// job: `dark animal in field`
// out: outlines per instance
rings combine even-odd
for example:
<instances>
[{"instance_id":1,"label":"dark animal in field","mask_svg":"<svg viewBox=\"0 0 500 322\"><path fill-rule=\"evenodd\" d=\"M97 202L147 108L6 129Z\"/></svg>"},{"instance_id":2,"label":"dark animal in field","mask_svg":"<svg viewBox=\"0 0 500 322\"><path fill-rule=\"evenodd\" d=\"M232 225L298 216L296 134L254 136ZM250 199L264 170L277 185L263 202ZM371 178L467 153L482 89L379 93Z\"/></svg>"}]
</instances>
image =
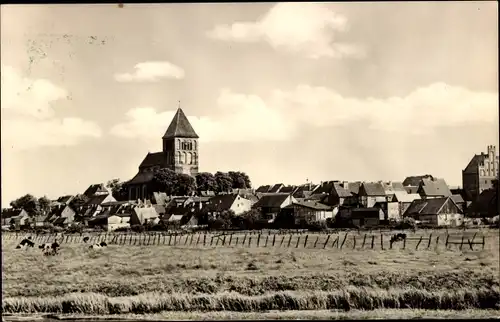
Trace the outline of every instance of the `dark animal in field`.
<instances>
[{"instance_id":1,"label":"dark animal in field","mask_svg":"<svg viewBox=\"0 0 500 322\"><path fill-rule=\"evenodd\" d=\"M102 241L99 245L102 247L106 247L107 245L107 243L103 241L103 243Z\"/></svg>"},{"instance_id":2,"label":"dark animal in field","mask_svg":"<svg viewBox=\"0 0 500 322\"><path fill-rule=\"evenodd\" d=\"M392 236L390 242L392 243L405 240L407 236L405 236L407 235L403 233L399 233L397 234Z\"/></svg>"},{"instance_id":3,"label":"dark animal in field","mask_svg":"<svg viewBox=\"0 0 500 322\"><path fill-rule=\"evenodd\" d=\"M84 243L87 243L89 241L89 237L84 237L83 240Z\"/></svg>"},{"instance_id":4,"label":"dark animal in field","mask_svg":"<svg viewBox=\"0 0 500 322\"><path fill-rule=\"evenodd\" d=\"M20 243L19 245L23 247L34 247L35 244L32 241L28 239L23 239Z\"/></svg>"},{"instance_id":5,"label":"dark animal in field","mask_svg":"<svg viewBox=\"0 0 500 322\"><path fill-rule=\"evenodd\" d=\"M90 249L97 249L101 248L101 245L99 244L92 244L94 245L90 245L89 248Z\"/></svg>"}]
</instances>

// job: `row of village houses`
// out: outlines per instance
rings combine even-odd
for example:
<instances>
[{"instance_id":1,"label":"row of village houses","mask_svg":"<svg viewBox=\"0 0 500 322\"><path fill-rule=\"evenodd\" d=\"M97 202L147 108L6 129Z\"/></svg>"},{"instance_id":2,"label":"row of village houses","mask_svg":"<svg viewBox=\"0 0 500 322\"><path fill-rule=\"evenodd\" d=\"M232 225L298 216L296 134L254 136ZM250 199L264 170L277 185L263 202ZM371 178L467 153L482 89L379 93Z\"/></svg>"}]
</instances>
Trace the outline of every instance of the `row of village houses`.
<instances>
[{"instance_id":1,"label":"row of village houses","mask_svg":"<svg viewBox=\"0 0 500 322\"><path fill-rule=\"evenodd\" d=\"M186 226L197 226L197 213L204 212L215 217L224 211L232 210L235 215L241 215L252 209L258 209L262 219L272 223L280 213L286 212L293 215L294 221L319 222L332 218L346 220L357 226L371 226L390 221L398 221L405 217L411 217L418 221L438 225L458 226L462 224L466 215L470 217L497 216L497 194L495 189L485 190L475 202L464 201L463 191L459 189L451 189L443 179L437 179L430 176L407 177L404 182L351 182L329 181L316 185L310 183L298 186L287 186L280 184L262 186L255 190L247 189L238 189L225 194L215 195L209 192L204 192L199 196L170 197L163 193L154 193L152 200L116 201L103 184L91 185L84 193L90 200L78 209L73 209L70 205L73 196L64 196L53 202L50 213L33 217L29 216L24 210L8 209L2 212L2 226L14 225L18 228L29 226L42 227L50 223L56 226L66 227L78 221L89 227L101 227L109 231L134 225L143 225L149 222L158 223L162 221L167 224L177 223Z\"/></svg>"}]
</instances>

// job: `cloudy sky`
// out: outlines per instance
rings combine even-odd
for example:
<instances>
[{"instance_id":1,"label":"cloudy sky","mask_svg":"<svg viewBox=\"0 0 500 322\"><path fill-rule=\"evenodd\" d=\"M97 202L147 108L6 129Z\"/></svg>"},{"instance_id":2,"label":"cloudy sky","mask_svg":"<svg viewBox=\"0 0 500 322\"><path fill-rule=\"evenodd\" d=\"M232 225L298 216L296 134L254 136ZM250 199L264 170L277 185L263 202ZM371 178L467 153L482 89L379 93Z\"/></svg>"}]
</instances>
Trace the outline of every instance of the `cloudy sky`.
<instances>
[{"instance_id":1,"label":"cloudy sky","mask_svg":"<svg viewBox=\"0 0 500 322\"><path fill-rule=\"evenodd\" d=\"M247 171L255 185L280 182L294 184L327 180L403 180L405 176L428 173L445 178L450 185L461 185L461 172L473 154L485 151L488 144L498 144L498 27L497 2L382 3L178 4L131 5L28 5L1 6L1 119L2 205L25 193L54 197L82 192L88 185L114 178L132 179L145 154L161 150L161 138L181 100L181 106L200 136L200 171L234 170Z\"/></svg>"}]
</instances>

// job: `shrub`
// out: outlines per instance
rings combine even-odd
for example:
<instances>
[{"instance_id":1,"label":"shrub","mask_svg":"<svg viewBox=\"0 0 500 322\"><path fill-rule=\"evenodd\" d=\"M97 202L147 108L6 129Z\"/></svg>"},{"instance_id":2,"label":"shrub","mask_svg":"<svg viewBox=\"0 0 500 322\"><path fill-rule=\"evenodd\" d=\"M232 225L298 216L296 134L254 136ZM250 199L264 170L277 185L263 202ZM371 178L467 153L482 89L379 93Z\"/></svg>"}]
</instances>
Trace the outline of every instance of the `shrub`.
<instances>
[{"instance_id":1,"label":"shrub","mask_svg":"<svg viewBox=\"0 0 500 322\"><path fill-rule=\"evenodd\" d=\"M134 232L141 233L145 232L146 228L142 225L133 225L132 224L131 229Z\"/></svg>"},{"instance_id":2,"label":"shrub","mask_svg":"<svg viewBox=\"0 0 500 322\"><path fill-rule=\"evenodd\" d=\"M308 225L308 230L311 231L323 231L328 229L328 227L325 221L316 221L318 222L313 222Z\"/></svg>"},{"instance_id":3,"label":"shrub","mask_svg":"<svg viewBox=\"0 0 500 322\"><path fill-rule=\"evenodd\" d=\"M394 227L394 228L398 230L411 229L416 229L417 226L415 220L412 218L406 217Z\"/></svg>"},{"instance_id":4,"label":"shrub","mask_svg":"<svg viewBox=\"0 0 500 322\"><path fill-rule=\"evenodd\" d=\"M77 223L70 226L66 229L66 233L70 233L68 234L75 233L83 233L84 228L83 224L79 223Z\"/></svg>"},{"instance_id":5,"label":"shrub","mask_svg":"<svg viewBox=\"0 0 500 322\"><path fill-rule=\"evenodd\" d=\"M130 228L128 227L121 227L116 229L115 228L114 232L129 232L130 230Z\"/></svg>"}]
</instances>

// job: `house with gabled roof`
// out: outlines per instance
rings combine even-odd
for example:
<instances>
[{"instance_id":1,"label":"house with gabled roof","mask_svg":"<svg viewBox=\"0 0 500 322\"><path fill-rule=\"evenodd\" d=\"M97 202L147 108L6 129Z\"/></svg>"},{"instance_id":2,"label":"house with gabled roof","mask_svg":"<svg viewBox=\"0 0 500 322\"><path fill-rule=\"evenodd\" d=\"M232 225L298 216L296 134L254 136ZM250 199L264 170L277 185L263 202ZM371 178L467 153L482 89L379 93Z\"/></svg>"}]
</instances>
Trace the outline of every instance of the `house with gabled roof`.
<instances>
[{"instance_id":1,"label":"house with gabled roof","mask_svg":"<svg viewBox=\"0 0 500 322\"><path fill-rule=\"evenodd\" d=\"M95 196L107 195L110 194L110 193L103 183L99 183L101 184L93 184L88 187L83 194L89 198L91 198Z\"/></svg>"},{"instance_id":2,"label":"house with gabled roof","mask_svg":"<svg viewBox=\"0 0 500 322\"><path fill-rule=\"evenodd\" d=\"M283 208L294 202L298 202L295 198L289 194L285 193L283 194L278 193L274 194L268 194L262 195L260 199L251 207L254 209L259 209L261 213L263 219L270 221L273 221Z\"/></svg>"},{"instance_id":3,"label":"house with gabled roof","mask_svg":"<svg viewBox=\"0 0 500 322\"><path fill-rule=\"evenodd\" d=\"M227 194L225 195L219 195L211 198L207 206L208 214L216 216L220 214L225 211L232 211L235 215L239 215L244 213L250 210L252 206L252 201L241 196L237 194Z\"/></svg>"},{"instance_id":4,"label":"house with gabled roof","mask_svg":"<svg viewBox=\"0 0 500 322\"><path fill-rule=\"evenodd\" d=\"M331 206L339 206L351 204L357 202L357 198L353 196L353 194L348 190L340 183L334 183L330 192L327 198L322 202L325 204Z\"/></svg>"},{"instance_id":5,"label":"house with gabled roof","mask_svg":"<svg viewBox=\"0 0 500 322\"><path fill-rule=\"evenodd\" d=\"M306 198L310 196L317 187L318 186L311 183L308 183L298 186L292 194L293 197L296 198Z\"/></svg>"},{"instance_id":6,"label":"house with gabled roof","mask_svg":"<svg viewBox=\"0 0 500 322\"><path fill-rule=\"evenodd\" d=\"M309 224L315 222L321 222L325 221L329 218L333 218L333 208L318 202L312 201L296 201L282 208L287 210L291 210L296 224L305 223Z\"/></svg>"},{"instance_id":7,"label":"house with gabled roof","mask_svg":"<svg viewBox=\"0 0 500 322\"><path fill-rule=\"evenodd\" d=\"M257 193L268 193L271 188L271 186L269 185L263 185L259 187L256 190Z\"/></svg>"},{"instance_id":8,"label":"house with gabled roof","mask_svg":"<svg viewBox=\"0 0 500 322\"><path fill-rule=\"evenodd\" d=\"M452 194L449 188L444 179L432 178L434 179L422 179L419 187L417 191L420 195L422 199L440 198L445 197L451 197Z\"/></svg>"},{"instance_id":9,"label":"house with gabled roof","mask_svg":"<svg viewBox=\"0 0 500 322\"><path fill-rule=\"evenodd\" d=\"M269 190L268 193L276 193L280 192L280 189L284 187L284 184L281 183L273 185Z\"/></svg>"},{"instance_id":10,"label":"house with gabled roof","mask_svg":"<svg viewBox=\"0 0 500 322\"><path fill-rule=\"evenodd\" d=\"M60 205L52 208L50 214L46 218L46 222L50 223L56 226L67 226L73 223L75 220L76 211L72 207L68 205Z\"/></svg>"},{"instance_id":11,"label":"house with gabled roof","mask_svg":"<svg viewBox=\"0 0 500 322\"><path fill-rule=\"evenodd\" d=\"M1 225L4 226L9 226L12 224L16 226L16 225L20 227L21 226L26 225L26 221L29 216L27 212L23 209L19 209L7 208L8 209L3 209L1 213Z\"/></svg>"},{"instance_id":12,"label":"house with gabled roof","mask_svg":"<svg viewBox=\"0 0 500 322\"><path fill-rule=\"evenodd\" d=\"M125 184L128 189L130 200L141 199L149 199L153 193L151 185L154 175L154 170L167 168L179 173L195 176L198 172L199 157L198 146L198 141L199 137L194 130L186 116L179 106L170 124L162 138L162 143L163 151L154 153L148 153L139 166L139 171L132 179Z\"/></svg>"},{"instance_id":13,"label":"house with gabled roof","mask_svg":"<svg viewBox=\"0 0 500 322\"><path fill-rule=\"evenodd\" d=\"M374 206L378 202L386 202L387 198L384 188L380 182L363 182L360 187L358 194L359 200L365 207L369 208Z\"/></svg>"},{"instance_id":14,"label":"house with gabled roof","mask_svg":"<svg viewBox=\"0 0 500 322\"><path fill-rule=\"evenodd\" d=\"M450 197L443 197L439 198L414 200L404 214L404 217L410 217L422 223L439 226L460 226L463 222L464 216L460 209Z\"/></svg>"}]
</instances>

